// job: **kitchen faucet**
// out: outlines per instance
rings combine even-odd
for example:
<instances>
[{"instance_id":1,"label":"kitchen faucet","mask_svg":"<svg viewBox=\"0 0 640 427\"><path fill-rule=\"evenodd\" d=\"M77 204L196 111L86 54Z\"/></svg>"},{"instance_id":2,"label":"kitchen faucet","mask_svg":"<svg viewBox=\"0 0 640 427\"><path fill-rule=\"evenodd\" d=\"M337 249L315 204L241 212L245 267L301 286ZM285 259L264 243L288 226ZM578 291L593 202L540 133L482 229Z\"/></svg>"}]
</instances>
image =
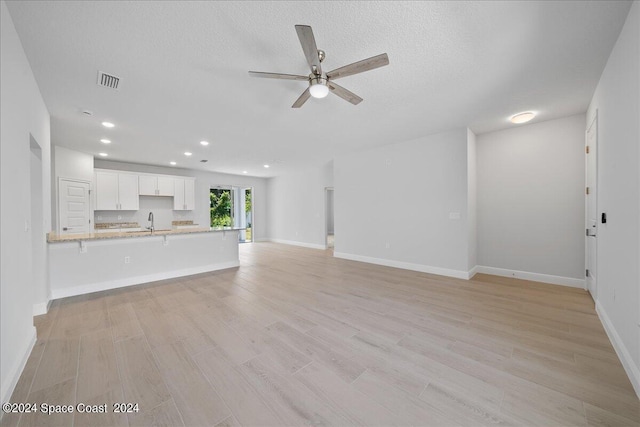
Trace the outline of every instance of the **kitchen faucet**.
<instances>
[{"instance_id":1,"label":"kitchen faucet","mask_svg":"<svg viewBox=\"0 0 640 427\"><path fill-rule=\"evenodd\" d=\"M152 222L150 227L147 227L147 229L149 229L152 234L154 230L154 217L153 212L150 212L148 217L148 221Z\"/></svg>"}]
</instances>

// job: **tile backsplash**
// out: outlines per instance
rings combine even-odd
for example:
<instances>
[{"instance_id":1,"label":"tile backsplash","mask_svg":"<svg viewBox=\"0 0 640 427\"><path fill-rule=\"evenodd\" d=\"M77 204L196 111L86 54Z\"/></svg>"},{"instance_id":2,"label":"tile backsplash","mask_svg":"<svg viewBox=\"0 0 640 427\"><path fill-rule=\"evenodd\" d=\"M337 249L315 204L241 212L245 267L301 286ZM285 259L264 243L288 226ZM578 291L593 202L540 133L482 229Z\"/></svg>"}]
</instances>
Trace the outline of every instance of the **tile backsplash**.
<instances>
[{"instance_id":1,"label":"tile backsplash","mask_svg":"<svg viewBox=\"0 0 640 427\"><path fill-rule=\"evenodd\" d=\"M138 222L143 229L151 224L148 220L149 212L153 212L154 216L155 229L171 229L173 221L193 220L195 216L193 211L173 211L173 197L144 196L140 196L139 201L139 210L135 211L94 211L94 220L96 224L104 223L123 222Z\"/></svg>"}]
</instances>

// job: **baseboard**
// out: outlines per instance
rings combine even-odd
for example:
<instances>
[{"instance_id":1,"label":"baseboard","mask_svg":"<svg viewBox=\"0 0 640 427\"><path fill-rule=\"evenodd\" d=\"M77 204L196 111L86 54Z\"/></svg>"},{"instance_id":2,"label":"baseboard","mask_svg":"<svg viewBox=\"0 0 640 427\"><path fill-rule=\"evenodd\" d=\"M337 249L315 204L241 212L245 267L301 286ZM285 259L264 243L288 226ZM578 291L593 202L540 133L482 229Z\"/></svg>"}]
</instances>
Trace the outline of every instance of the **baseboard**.
<instances>
[{"instance_id":1,"label":"baseboard","mask_svg":"<svg viewBox=\"0 0 640 427\"><path fill-rule=\"evenodd\" d=\"M36 342L37 337L36 328L32 326L32 332L26 344L25 348L20 351L15 352L23 355L17 362L15 366L8 372L6 377L2 379L0 402L4 403L9 401L17 383L22 373L33 348Z\"/></svg>"},{"instance_id":2,"label":"baseboard","mask_svg":"<svg viewBox=\"0 0 640 427\"><path fill-rule=\"evenodd\" d=\"M86 294L145 283L204 273L214 271L237 267L239 266L239 260L236 260L228 262L208 265L147 275L133 277L116 280L95 283L68 288L52 290L52 300L73 296Z\"/></svg>"},{"instance_id":3,"label":"baseboard","mask_svg":"<svg viewBox=\"0 0 640 427\"><path fill-rule=\"evenodd\" d=\"M640 398L640 369L634 362L632 357L613 325L605 310L599 302L596 302L596 311L611 342L627 374L638 397Z\"/></svg>"},{"instance_id":4,"label":"baseboard","mask_svg":"<svg viewBox=\"0 0 640 427\"><path fill-rule=\"evenodd\" d=\"M476 265L468 272L467 279L472 279L478 272L478 266Z\"/></svg>"},{"instance_id":5,"label":"baseboard","mask_svg":"<svg viewBox=\"0 0 640 427\"><path fill-rule=\"evenodd\" d=\"M419 264L410 263L364 256L338 252L334 252L334 257L350 260L380 265L421 272L463 279L468 279L469 272L442 268Z\"/></svg>"},{"instance_id":6,"label":"baseboard","mask_svg":"<svg viewBox=\"0 0 640 427\"><path fill-rule=\"evenodd\" d=\"M49 300L46 302L35 304L34 303L33 310L33 316L37 316L47 314L49 310L52 300Z\"/></svg>"},{"instance_id":7,"label":"baseboard","mask_svg":"<svg viewBox=\"0 0 640 427\"><path fill-rule=\"evenodd\" d=\"M552 284L585 289L586 284L584 279L580 279L558 276L537 273L499 268L484 266L475 266L475 273L487 274L505 277L509 277L533 281Z\"/></svg>"},{"instance_id":8,"label":"baseboard","mask_svg":"<svg viewBox=\"0 0 640 427\"><path fill-rule=\"evenodd\" d=\"M315 249L319 249L323 250L326 249L326 245L321 245L303 242L286 240L280 239L274 239L272 238L268 240L271 242L290 245L303 247Z\"/></svg>"}]
</instances>

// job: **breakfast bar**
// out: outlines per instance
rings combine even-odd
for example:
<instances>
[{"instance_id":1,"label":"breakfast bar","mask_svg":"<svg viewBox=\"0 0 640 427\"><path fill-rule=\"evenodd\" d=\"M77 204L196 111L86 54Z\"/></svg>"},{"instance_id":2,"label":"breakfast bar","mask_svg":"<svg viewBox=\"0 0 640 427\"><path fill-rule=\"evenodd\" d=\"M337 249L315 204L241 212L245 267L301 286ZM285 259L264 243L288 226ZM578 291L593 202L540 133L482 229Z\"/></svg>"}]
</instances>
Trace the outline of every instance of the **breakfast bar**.
<instances>
[{"instance_id":1,"label":"breakfast bar","mask_svg":"<svg viewBox=\"0 0 640 427\"><path fill-rule=\"evenodd\" d=\"M239 266L238 243L238 234L241 228L199 228L150 231L127 231L80 234L60 235L53 233L48 234L49 270L51 289L51 299L55 299L166 279L185 276L235 267Z\"/></svg>"}]
</instances>

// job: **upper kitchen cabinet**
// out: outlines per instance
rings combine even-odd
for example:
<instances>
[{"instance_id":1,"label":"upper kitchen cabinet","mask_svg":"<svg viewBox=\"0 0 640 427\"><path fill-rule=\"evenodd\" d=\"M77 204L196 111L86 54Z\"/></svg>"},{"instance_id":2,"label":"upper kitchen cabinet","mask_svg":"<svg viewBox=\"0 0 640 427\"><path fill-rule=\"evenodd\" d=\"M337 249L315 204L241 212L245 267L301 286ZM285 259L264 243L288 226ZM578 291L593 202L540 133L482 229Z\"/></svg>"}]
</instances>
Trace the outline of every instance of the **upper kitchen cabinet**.
<instances>
[{"instance_id":1,"label":"upper kitchen cabinet","mask_svg":"<svg viewBox=\"0 0 640 427\"><path fill-rule=\"evenodd\" d=\"M144 196L174 196L174 178L166 176L143 175L139 175L139 195Z\"/></svg>"},{"instance_id":2,"label":"upper kitchen cabinet","mask_svg":"<svg viewBox=\"0 0 640 427\"><path fill-rule=\"evenodd\" d=\"M174 178L174 210L195 210L195 180L192 178Z\"/></svg>"},{"instance_id":3,"label":"upper kitchen cabinet","mask_svg":"<svg viewBox=\"0 0 640 427\"><path fill-rule=\"evenodd\" d=\"M138 176L134 174L105 171L96 171L96 203L95 210L139 210L138 180Z\"/></svg>"}]
</instances>

